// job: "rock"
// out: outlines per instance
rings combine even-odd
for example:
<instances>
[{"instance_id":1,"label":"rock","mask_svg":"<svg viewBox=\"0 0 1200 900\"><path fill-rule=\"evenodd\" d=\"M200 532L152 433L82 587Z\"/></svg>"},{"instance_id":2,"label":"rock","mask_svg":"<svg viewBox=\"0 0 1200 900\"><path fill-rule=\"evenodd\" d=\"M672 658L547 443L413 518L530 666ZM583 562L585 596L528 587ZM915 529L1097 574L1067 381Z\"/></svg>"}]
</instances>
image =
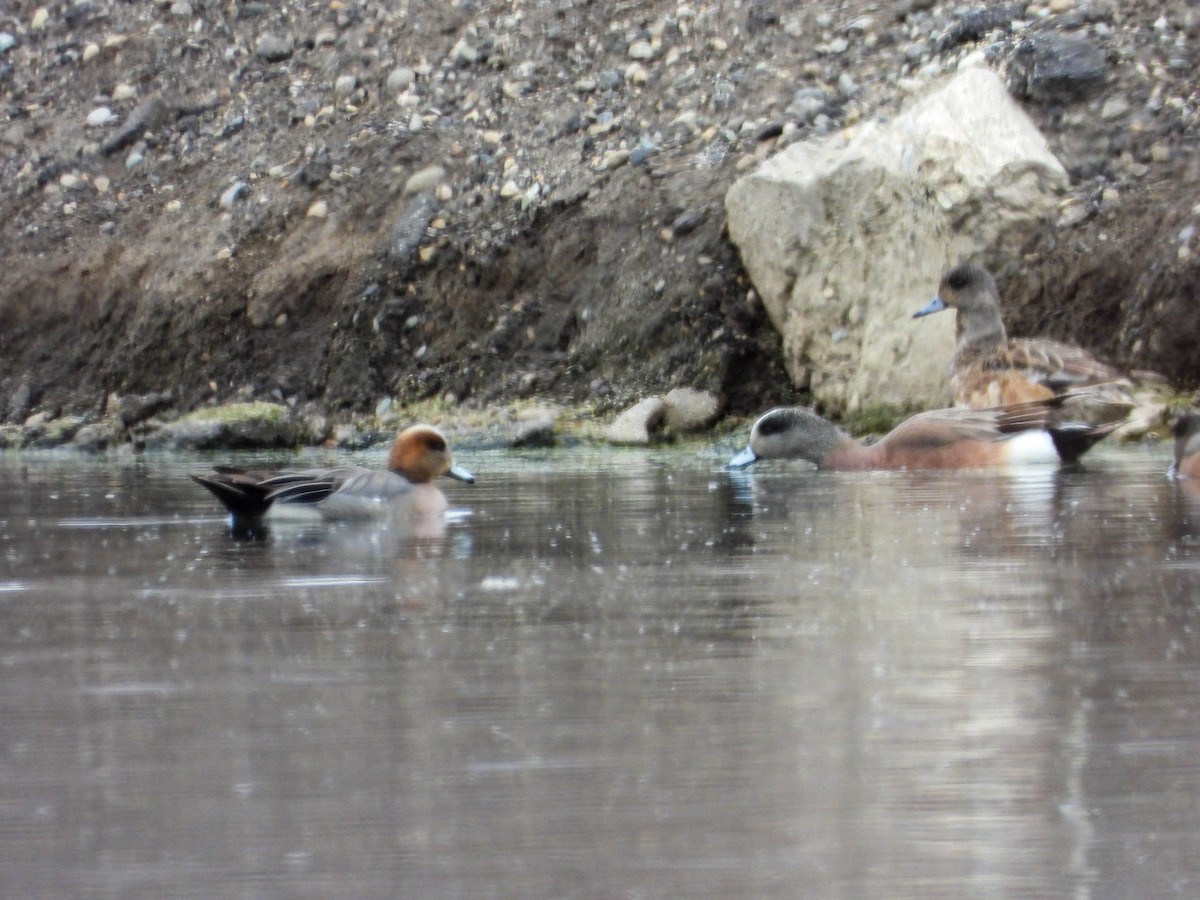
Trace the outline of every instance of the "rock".
<instances>
[{"instance_id":1,"label":"rock","mask_svg":"<svg viewBox=\"0 0 1200 900\"><path fill-rule=\"evenodd\" d=\"M201 409L151 432L146 439L147 446L171 449L259 449L292 447L296 444L297 428L288 408L279 404L260 402L248 402Z\"/></svg>"},{"instance_id":2,"label":"rock","mask_svg":"<svg viewBox=\"0 0 1200 900\"><path fill-rule=\"evenodd\" d=\"M1109 73L1109 64L1103 47L1084 37L1051 33L1040 35L1021 41L1014 50L1009 65L1008 83L1013 94L1020 98L1043 104L1068 104L1077 102L1097 93L1105 86Z\"/></svg>"},{"instance_id":3,"label":"rock","mask_svg":"<svg viewBox=\"0 0 1200 900\"><path fill-rule=\"evenodd\" d=\"M946 375L953 341L952 322L911 321L911 313L932 293L946 264L965 257L995 264L1018 255L1034 230L1052 215L1068 177L1041 135L1007 93L997 75L975 67L961 73L884 126L864 126L850 142L840 138L794 144L731 186L726 198L729 230L771 319L783 337L785 361L794 383L835 413L856 410L864 403L942 405L949 400Z\"/></svg>"},{"instance_id":4,"label":"rock","mask_svg":"<svg viewBox=\"0 0 1200 900\"><path fill-rule=\"evenodd\" d=\"M82 451L97 453L117 445L121 442L121 431L119 422L114 419L106 419L100 422L85 424L76 432L71 442L72 446Z\"/></svg>"},{"instance_id":5,"label":"rock","mask_svg":"<svg viewBox=\"0 0 1200 900\"><path fill-rule=\"evenodd\" d=\"M116 417L125 428L130 428L169 408L175 400L170 392L155 392L146 394L110 397L109 406L115 408Z\"/></svg>"},{"instance_id":6,"label":"rock","mask_svg":"<svg viewBox=\"0 0 1200 900\"><path fill-rule=\"evenodd\" d=\"M386 250L386 255L391 263L398 264L408 261L419 246L438 207L438 200L427 191L415 195L390 230Z\"/></svg>"},{"instance_id":7,"label":"rock","mask_svg":"<svg viewBox=\"0 0 1200 900\"><path fill-rule=\"evenodd\" d=\"M90 127L102 127L110 123L116 117L109 107L97 107L90 112L86 118L86 124Z\"/></svg>"},{"instance_id":8,"label":"rock","mask_svg":"<svg viewBox=\"0 0 1200 900\"><path fill-rule=\"evenodd\" d=\"M220 197L219 204L222 209L229 210L233 208L237 201L243 197L249 189L249 184L243 181L238 181L225 190Z\"/></svg>"},{"instance_id":9,"label":"rock","mask_svg":"<svg viewBox=\"0 0 1200 900\"><path fill-rule=\"evenodd\" d=\"M294 47L292 39L287 36L283 36L272 33L264 33L258 40L255 47L255 55L269 63L275 63L285 61L293 55Z\"/></svg>"},{"instance_id":10,"label":"rock","mask_svg":"<svg viewBox=\"0 0 1200 900\"><path fill-rule=\"evenodd\" d=\"M424 168L412 174L404 186L403 193L407 195L433 191L445 180L446 170L438 165L432 165Z\"/></svg>"},{"instance_id":11,"label":"rock","mask_svg":"<svg viewBox=\"0 0 1200 900\"><path fill-rule=\"evenodd\" d=\"M414 70L408 67L398 67L389 73L386 83L386 87L389 92L393 94L402 94L415 83L416 78Z\"/></svg>"},{"instance_id":12,"label":"rock","mask_svg":"<svg viewBox=\"0 0 1200 900\"><path fill-rule=\"evenodd\" d=\"M558 441L555 429L555 419L550 417L526 421L519 423L516 433L512 436L509 446L513 449L548 449L556 446Z\"/></svg>"},{"instance_id":13,"label":"rock","mask_svg":"<svg viewBox=\"0 0 1200 900\"><path fill-rule=\"evenodd\" d=\"M140 103L130 114L124 124L119 127L115 133L102 143L100 149L102 154L109 155L135 143L146 131L158 129L170 118L170 108L160 96L155 95Z\"/></svg>"},{"instance_id":14,"label":"rock","mask_svg":"<svg viewBox=\"0 0 1200 900\"><path fill-rule=\"evenodd\" d=\"M716 418L719 410L719 399L710 392L687 387L671 389L663 400L667 429L674 433L684 433L701 429L711 425Z\"/></svg>"},{"instance_id":15,"label":"rock","mask_svg":"<svg viewBox=\"0 0 1200 900\"><path fill-rule=\"evenodd\" d=\"M604 432L605 438L611 443L619 445L645 446L650 443L652 434L661 427L665 419L666 407L662 397L648 397L620 413L613 422L608 425Z\"/></svg>"}]
</instances>

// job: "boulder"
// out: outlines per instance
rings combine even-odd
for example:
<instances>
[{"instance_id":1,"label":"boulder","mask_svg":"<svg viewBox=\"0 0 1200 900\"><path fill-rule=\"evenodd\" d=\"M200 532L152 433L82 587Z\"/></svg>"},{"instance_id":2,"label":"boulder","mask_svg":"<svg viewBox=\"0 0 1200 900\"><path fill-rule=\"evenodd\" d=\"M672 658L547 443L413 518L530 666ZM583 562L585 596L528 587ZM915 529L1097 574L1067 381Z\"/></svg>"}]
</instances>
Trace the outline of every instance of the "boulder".
<instances>
[{"instance_id":1,"label":"boulder","mask_svg":"<svg viewBox=\"0 0 1200 900\"><path fill-rule=\"evenodd\" d=\"M733 184L726 196L729 231L774 325L782 334L786 364L793 381L833 413L853 412L866 405L937 406L948 403L947 373L953 345L953 317L912 321L911 314L933 294L941 273L951 262L970 257L993 267L1019 254L1034 232L1053 215L1068 176L1036 128L1010 96L1001 80L986 68L969 68L917 101L889 123L865 125L851 136L794 144Z\"/></svg>"},{"instance_id":2,"label":"boulder","mask_svg":"<svg viewBox=\"0 0 1200 900\"><path fill-rule=\"evenodd\" d=\"M162 427L147 436L146 446L179 450L286 448L297 444L297 427L291 411L283 405L262 402L247 402L200 409Z\"/></svg>"},{"instance_id":3,"label":"boulder","mask_svg":"<svg viewBox=\"0 0 1200 900\"><path fill-rule=\"evenodd\" d=\"M635 446L645 446L649 444L652 436L664 422L666 407L662 397L654 396L642 400L621 412L605 430L605 438L612 444Z\"/></svg>"}]
</instances>

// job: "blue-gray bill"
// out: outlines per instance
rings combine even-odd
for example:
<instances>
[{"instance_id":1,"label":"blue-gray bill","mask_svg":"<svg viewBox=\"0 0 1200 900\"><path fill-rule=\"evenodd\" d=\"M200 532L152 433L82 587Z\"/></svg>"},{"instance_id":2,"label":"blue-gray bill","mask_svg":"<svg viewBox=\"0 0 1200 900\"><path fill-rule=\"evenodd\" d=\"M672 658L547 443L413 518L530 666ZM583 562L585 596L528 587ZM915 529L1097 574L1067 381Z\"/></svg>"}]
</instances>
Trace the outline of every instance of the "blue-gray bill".
<instances>
[{"instance_id":1,"label":"blue-gray bill","mask_svg":"<svg viewBox=\"0 0 1200 900\"><path fill-rule=\"evenodd\" d=\"M758 460L758 456L749 446L735 456L724 466L729 469L743 469L748 467Z\"/></svg>"},{"instance_id":2,"label":"blue-gray bill","mask_svg":"<svg viewBox=\"0 0 1200 900\"><path fill-rule=\"evenodd\" d=\"M947 309L947 304L938 296L936 296L923 307L913 314L913 318L923 317Z\"/></svg>"},{"instance_id":3,"label":"blue-gray bill","mask_svg":"<svg viewBox=\"0 0 1200 900\"><path fill-rule=\"evenodd\" d=\"M452 465L446 473L449 477L472 485L476 480L474 474L458 465Z\"/></svg>"}]
</instances>

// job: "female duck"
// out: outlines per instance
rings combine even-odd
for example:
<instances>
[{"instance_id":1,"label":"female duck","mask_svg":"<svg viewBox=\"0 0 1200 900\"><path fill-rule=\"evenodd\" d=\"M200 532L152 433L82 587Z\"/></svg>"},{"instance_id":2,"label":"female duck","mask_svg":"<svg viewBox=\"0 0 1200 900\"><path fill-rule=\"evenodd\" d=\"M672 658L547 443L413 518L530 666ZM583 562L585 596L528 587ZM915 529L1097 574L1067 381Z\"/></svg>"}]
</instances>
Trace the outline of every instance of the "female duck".
<instances>
[{"instance_id":1,"label":"female duck","mask_svg":"<svg viewBox=\"0 0 1200 900\"><path fill-rule=\"evenodd\" d=\"M917 414L902 422L878 442L867 446L807 408L776 408L761 416L753 425L748 447L727 464L732 468L744 468L763 458L800 458L813 462L818 468L835 470L952 469L1055 462L1070 455L1072 431L1078 426L1058 420L1061 402L1056 399L1017 404L988 410L942 409Z\"/></svg>"},{"instance_id":2,"label":"female duck","mask_svg":"<svg viewBox=\"0 0 1200 900\"><path fill-rule=\"evenodd\" d=\"M937 296L914 314L914 319L952 308L956 310L956 346L952 362L951 388L956 406L978 409L1053 397L1089 386L1092 390L1074 395L1071 417L1078 423L1090 423L1106 435L1125 420L1135 405L1130 382L1121 370L1095 358L1079 347L1044 339L1009 339L1001 317L998 291L992 275L980 266L965 262L948 270L940 281Z\"/></svg>"},{"instance_id":3,"label":"female duck","mask_svg":"<svg viewBox=\"0 0 1200 900\"><path fill-rule=\"evenodd\" d=\"M260 519L276 502L312 505L326 519L365 519L400 513L414 517L440 515L447 507L446 497L431 482L441 474L470 484L476 479L470 472L454 464L446 439L439 431L429 425L415 425L399 433L391 447L386 468L377 470L357 466L299 469L257 470L218 466L209 474L191 474L191 478L212 492L236 519Z\"/></svg>"}]
</instances>

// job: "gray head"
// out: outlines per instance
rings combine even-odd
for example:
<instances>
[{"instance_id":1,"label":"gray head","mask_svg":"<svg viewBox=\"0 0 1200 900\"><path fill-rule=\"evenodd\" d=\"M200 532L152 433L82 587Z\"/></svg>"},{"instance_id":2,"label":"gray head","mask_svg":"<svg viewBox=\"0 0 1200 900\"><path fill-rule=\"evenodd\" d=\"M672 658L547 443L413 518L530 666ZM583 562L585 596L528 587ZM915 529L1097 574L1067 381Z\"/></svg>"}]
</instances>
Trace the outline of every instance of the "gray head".
<instances>
[{"instance_id":1,"label":"gray head","mask_svg":"<svg viewBox=\"0 0 1200 900\"><path fill-rule=\"evenodd\" d=\"M800 407L778 407L762 415L753 425L748 447L727 464L732 468L745 468L759 459L787 458L805 459L821 466L832 451L848 437L830 422L809 409Z\"/></svg>"},{"instance_id":2,"label":"gray head","mask_svg":"<svg viewBox=\"0 0 1200 900\"><path fill-rule=\"evenodd\" d=\"M940 280L937 296L924 307L915 313L913 317L920 317L951 308L970 313L994 308L998 310L998 291L994 278L985 268L973 263L961 263L946 271Z\"/></svg>"},{"instance_id":3,"label":"gray head","mask_svg":"<svg viewBox=\"0 0 1200 900\"><path fill-rule=\"evenodd\" d=\"M971 354L1003 343L1007 338L1000 313L998 291L994 278L985 268L973 263L961 263L946 271L940 282L937 296L914 314L914 319L951 308L957 309L956 328L959 354Z\"/></svg>"}]
</instances>

